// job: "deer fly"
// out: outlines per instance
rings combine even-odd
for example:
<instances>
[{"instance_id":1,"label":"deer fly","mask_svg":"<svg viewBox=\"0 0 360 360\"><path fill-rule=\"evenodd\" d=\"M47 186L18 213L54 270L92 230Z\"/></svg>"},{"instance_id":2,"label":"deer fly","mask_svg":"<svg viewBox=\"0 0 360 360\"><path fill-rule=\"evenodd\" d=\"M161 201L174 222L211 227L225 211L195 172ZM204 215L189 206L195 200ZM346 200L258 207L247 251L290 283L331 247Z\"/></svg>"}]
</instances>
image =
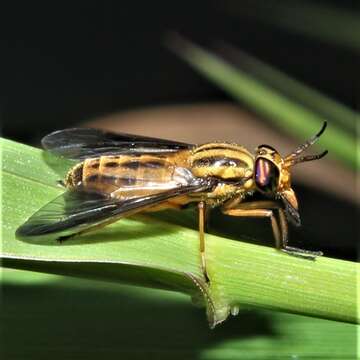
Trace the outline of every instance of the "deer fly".
<instances>
[{"instance_id":1,"label":"deer fly","mask_svg":"<svg viewBox=\"0 0 360 360\"><path fill-rule=\"evenodd\" d=\"M117 134L100 130L81 128L67 129L53 132L42 139L42 144L45 149L56 155L79 161L76 165L69 170L63 182L66 191L32 215L24 224L17 229L17 236L21 238L53 234L61 241L76 235L80 235L100 228L128 216L144 211L156 211L168 208L180 209L191 203L197 203L199 223L200 259L205 278L207 279L204 236L207 208L220 207L223 213L232 216L269 218L277 248L289 254L307 258L315 258L323 253L288 246L288 221L297 226L301 224L296 195L291 186L291 167L300 163L319 159L326 155L327 151L314 155L301 155L305 150L317 141L326 128L326 121L320 131L314 136L284 158L270 145L258 145L254 155L242 146L237 144L221 142L212 142L198 146L185 143L127 134ZM262 200L252 199L255 192L264 195Z\"/></svg>"}]
</instances>

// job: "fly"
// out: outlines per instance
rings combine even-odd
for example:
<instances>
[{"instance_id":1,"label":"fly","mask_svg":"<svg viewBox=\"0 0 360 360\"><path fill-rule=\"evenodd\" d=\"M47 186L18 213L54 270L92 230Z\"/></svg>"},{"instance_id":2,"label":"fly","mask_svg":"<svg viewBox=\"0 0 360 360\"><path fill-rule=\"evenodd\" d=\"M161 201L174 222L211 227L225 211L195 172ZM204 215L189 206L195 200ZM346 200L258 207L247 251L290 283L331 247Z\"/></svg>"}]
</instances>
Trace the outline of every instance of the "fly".
<instances>
[{"instance_id":1,"label":"fly","mask_svg":"<svg viewBox=\"0 0 360 360\"><path fill-rule=\"evenodd\" d=\"M68 171L63 182L66 191L32 215L25 223L18 228L16 234L19 238L52 235L63 241L75 235L80 235L100 228L128 216L145 211L156 211L169 208L180 209L190 203L197 203L199 220L200 257L204 275L207 280L205 249L205 237L206 209L219 206L224 214L242 217L260 217L269 218L275 240L276 248L292 255L313 259L323 253L288 246L288 221L297 226L301 224L296 195L291 186L291 167L299 163L320 159L327 154L327 151L314 155L301 155L305 150L317 141L326 128L326 121L320 131L314 136L284 158L270 145L259 145L254 155L242 146L237 144L217 142L207 143L199 146L178 142L135 135L119 134L93 129L78 128L56 131L44 137L41 143L45 149L56 155L79 161L76 165ZM257 192L264 195L265 200L253 200L252 195Z\"/></svg>"}]
</instances>

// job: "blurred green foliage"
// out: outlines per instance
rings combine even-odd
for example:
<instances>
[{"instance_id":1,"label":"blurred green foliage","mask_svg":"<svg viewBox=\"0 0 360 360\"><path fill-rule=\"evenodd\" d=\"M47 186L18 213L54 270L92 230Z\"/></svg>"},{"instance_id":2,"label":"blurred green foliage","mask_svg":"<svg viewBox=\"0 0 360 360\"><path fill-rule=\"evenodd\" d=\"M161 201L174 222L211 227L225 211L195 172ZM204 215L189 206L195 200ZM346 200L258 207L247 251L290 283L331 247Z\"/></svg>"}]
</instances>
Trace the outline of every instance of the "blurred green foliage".
<instances>
[{"instance_id":1,"label":"blurred green foliage","mask_svg":"<svg viewBox=\"0 0 360 360\"><path fill-rule=\"evenodd\" d=\"M0 347L1 359L88 359L111 358L136 359L152 358L161 359L193 359L220 360L237 358L266 360L275 359L355 359L359 326L303 316L256 310L240 311L239 317L231 319L214 330L210 330L205 322L203 311L190 306L187 298L182 294L152 289L146 289L86 280L7 269L3 269L1 275L2 299L0 320L3 328Z\"/></svg>"}]
</instances>

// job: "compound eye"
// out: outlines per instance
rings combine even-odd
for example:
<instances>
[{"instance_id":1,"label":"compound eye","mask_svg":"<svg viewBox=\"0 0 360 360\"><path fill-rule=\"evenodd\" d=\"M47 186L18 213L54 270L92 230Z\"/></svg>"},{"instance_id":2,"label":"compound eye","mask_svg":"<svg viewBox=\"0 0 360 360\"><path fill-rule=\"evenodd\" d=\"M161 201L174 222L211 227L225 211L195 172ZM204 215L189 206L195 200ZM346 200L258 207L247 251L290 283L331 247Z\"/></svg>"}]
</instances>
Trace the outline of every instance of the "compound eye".
<instances>
[{"instance_id":1,"label":"compound eye","mask_svg":"<svg viewBox=\"0 0 360 360\"><path fill-rule=\"evenodd\" d=\"M255 168L255 182L259 190L265 193L271 193L275 192L278 184L279 172L276 166L272 162L268 160L263 158L256 159Z\"/></svg>"}]
</instances>

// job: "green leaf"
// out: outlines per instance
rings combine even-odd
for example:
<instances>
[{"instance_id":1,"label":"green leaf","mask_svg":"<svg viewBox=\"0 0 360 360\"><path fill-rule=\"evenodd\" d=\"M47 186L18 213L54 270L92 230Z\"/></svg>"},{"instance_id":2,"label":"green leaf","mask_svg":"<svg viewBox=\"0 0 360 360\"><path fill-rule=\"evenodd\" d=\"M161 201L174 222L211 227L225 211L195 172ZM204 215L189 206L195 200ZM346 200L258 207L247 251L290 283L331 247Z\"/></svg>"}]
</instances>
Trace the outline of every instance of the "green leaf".
<instances>
[{"instance_id":1,"label":"green leaf","mask_svg":"<svg viewBox=\"0 0 360 360\"><path fill-rule=\"evenodd\" d=\"M2 223L1 256L3 266L7 267L133 284L179 291L191 295L195 303L205 303L211 327L224 320L230 312L242 308L260 307L355 323L359 321L356 298L356 276L360 266L355 263L322 257L313 262L289 256L274 249L227 239L207 234L207 264L212 286L205 285L200 267L198 235L194 230L142 215L122 220L99 231L63 243L51 242L22 242L15 238L15 231L31 214L63 191L55 182L60 178L45 162L44 153L40 150L2 139ZM67 168L59 161L59 170Z\"/></svg>"},{"instance_id":2,"label":"green leaf","mask_svg":"<svg viewBox=\"0 0 360 360\"><path fill-rule=\"evenodd\" d=\"M282 130L302 140L306 139L317 133L326 119L310 109L292 100L285 95L246 72L234 66L218 56L176 35L171 37L168 42L169 46L175 50L179 55L200 73L224 90L234 98L244 103L259 114L271 120L271 122ZM350 135L339 126L331 122L320 141L321 147L329 149L329 156L335 157L354 169L360 169L360 156L356 156L359 151L356 137Z\"/></svg>"},{"instance_id":3,"label":"green leaf","mask_svg":"<svg viewBox=\"0 0 360 360\"><path fill-rule=\"evenodd\" d=\"M1 337L1 353L3 359L41 359L45 356L54 360L61 359L84 359L88 360L101 358L143 359L150 354L153 359L196 359L217 360L243 358L251 360L284 359L356 359L357 335L360 326L303 316L254 309L250 310L240 310L239 318L234 318L213 330L206 327L201 309L189 307L187 298L182 294L154 289L146 289L102 282L7 269L3 269L1 276L2 300L0 318L4 331Z\"/></svg>"},{"instance_id":4,"label":"green leaf","mask_svg":"<svg viewBox=\"0 0 360 360\"><path fill-rule=\"evenodd\" d=\"M348 131L352 136L356 131L356 121L360 116L358 112L352 110L346 106L323 94L319 91L293 78L276 68L269 65L239 49L233 47L223 43L220 47L220 53L223 54L225 59L229 59L232 63L257 79L265 83L300 104L308 108L320 116L332 122L336 122L338 126Z\"/></svg>"}]
</instances>

